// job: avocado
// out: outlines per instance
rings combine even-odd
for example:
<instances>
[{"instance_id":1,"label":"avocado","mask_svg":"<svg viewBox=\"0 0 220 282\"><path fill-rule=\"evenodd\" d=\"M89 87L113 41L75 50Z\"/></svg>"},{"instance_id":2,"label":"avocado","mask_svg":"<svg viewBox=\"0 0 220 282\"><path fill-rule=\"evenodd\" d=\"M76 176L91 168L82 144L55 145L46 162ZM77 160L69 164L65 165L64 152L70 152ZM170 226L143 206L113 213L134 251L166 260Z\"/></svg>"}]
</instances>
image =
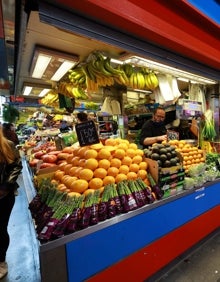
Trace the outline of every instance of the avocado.
<instances>
[{"instance_id":1,"label":"avocado","mask_svg":"<svg viewBox=\"0 0 220 282\"><path fill-rule=\"evenodd\" d=\"M159 153L160 150L158 146L156 145L152 147L152 152L155 153Z\"/></svg>"},{"instance_id":2,"label":"avocado","mask_svg":"<svg viewBox=\"0 0 220 282\"><path fill-rule=\"evenodd\" d=\"M160 160L163 162L165 162L167 160L167 156L165 154L161 154L160 156Z\"/></svg>"},{"instance_id":3,"label":"avocado","mask_svg":"<svg viewBox=\"0 0 220 282\"><path fill-rule=\"evenodd\" d=\"M169 152L167 152L166 155L168 160L170 160L172 158L172 154Z\"/></svg>"},{"instance_id":4,"label":"avocado","mask_svg":"<svg viewBox=\"0 0 220 282\"><path fill-rule=\"evenodd\" d=\"M165 148L161 148L159 151L160 154L163 155L161 154L166 154L167 152L167 150Z\"/></svg>"},{"instance_id":5,"label":"avocado","mask_svg":"<svg viewBox=\"0 0 220 282\"><path fill-rule=\"evenodd\" d=\"M156 153L152 153L151 155L151 159L155 160L159 160L160 159L160 155Z\"/></svg>"},{"instance_id":6,"label":"avocado","mask_svg":"<svg viewBox=\"0 0 220 282\"><path fill-rule=\"evenodd\" d=\"M164 163L164 167L170 167L171 166L171 162L168 160L167 159Z\"/></svg>"}]
</instances>

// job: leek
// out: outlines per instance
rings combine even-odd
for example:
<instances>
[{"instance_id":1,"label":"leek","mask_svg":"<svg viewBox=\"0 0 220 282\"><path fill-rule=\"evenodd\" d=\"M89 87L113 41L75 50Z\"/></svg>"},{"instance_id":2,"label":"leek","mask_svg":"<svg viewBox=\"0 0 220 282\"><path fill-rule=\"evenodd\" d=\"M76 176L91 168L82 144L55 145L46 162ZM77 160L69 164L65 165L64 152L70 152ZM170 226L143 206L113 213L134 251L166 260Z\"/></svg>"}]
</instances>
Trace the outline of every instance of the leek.
<instances>
[{"instance_id":1,"label":"leek","mask_svg":"<svg viewBox=\"0 0 220 282\"><path fill-rule=\"evenodd\" d=\"M205 112L204 117L205 117L204 126L202 130L202 135L204 139L211 141L213 141L217 134L216 133L214 123L213 112L209 109Z\"/></svg>"}]
</instances>

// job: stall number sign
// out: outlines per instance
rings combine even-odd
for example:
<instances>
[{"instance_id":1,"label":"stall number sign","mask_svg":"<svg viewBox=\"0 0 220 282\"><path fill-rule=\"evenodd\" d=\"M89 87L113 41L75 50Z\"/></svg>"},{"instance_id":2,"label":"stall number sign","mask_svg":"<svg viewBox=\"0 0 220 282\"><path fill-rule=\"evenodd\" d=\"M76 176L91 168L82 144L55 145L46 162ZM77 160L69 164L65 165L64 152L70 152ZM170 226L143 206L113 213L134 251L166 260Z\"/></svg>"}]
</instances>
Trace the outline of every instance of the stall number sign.
<instances>
[{"instance_id":1,"label":"stall number sign","mask_svg":"<svg viewBox=\"0 0 220 282\"><path fill-rule=\"evenodd\" d=\"M95 124L93 121L87 121L82 123L76 124L75 128L80 146L83 146L95 144L100 142Z\"/></svg>"}]
</instances>

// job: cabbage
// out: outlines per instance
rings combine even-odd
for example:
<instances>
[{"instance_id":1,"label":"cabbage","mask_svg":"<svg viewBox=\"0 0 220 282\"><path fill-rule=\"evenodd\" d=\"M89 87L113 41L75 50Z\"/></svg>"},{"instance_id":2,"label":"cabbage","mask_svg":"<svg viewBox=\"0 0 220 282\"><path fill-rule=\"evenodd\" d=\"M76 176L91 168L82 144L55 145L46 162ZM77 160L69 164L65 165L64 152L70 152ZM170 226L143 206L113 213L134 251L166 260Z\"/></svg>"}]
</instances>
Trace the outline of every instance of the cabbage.
<instances>
[{"instance_id":1,"label":"cabbage","mask_svg":"<svg viewBox=\"0 0 220 282\"><path fill-rule=\"evenodd\" d=\"M195 184L195 180L193 178L189 177L185 177L184 180L184 188L185 190L194 188Z\"/></svg>"},{"instance_id":2,"label":"cabbage","mask_svg":"<svg viewBox=\"0 0 220 282\"><path fill-rule=\"evenodd\" d=\"M194 164L189 167L188 175L192 177L197 177L199 175L203 174L205 172L206 168L206 164L205 163L202 163L198 164Z\"/></svg>"}]
</instances>

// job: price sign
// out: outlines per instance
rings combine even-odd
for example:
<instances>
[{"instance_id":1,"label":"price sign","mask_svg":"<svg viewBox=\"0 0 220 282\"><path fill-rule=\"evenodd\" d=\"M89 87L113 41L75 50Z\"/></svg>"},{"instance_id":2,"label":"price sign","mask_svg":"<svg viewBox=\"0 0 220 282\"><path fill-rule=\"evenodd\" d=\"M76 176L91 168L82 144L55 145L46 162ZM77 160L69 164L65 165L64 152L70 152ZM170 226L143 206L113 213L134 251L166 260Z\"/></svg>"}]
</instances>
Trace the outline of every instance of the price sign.
<instances>
[{"instance_id":1,"label":"price sign","mask_svg":"<svg viewBox=\"0 0 220 282\"><path fill-rule=\"evenodd\" d=\"M92 120L91 121L87 121L82 123L76 124L75 128L80 146L83 146L95 144L100 142L95 124Z\"/></svg>"}]
</instances>

